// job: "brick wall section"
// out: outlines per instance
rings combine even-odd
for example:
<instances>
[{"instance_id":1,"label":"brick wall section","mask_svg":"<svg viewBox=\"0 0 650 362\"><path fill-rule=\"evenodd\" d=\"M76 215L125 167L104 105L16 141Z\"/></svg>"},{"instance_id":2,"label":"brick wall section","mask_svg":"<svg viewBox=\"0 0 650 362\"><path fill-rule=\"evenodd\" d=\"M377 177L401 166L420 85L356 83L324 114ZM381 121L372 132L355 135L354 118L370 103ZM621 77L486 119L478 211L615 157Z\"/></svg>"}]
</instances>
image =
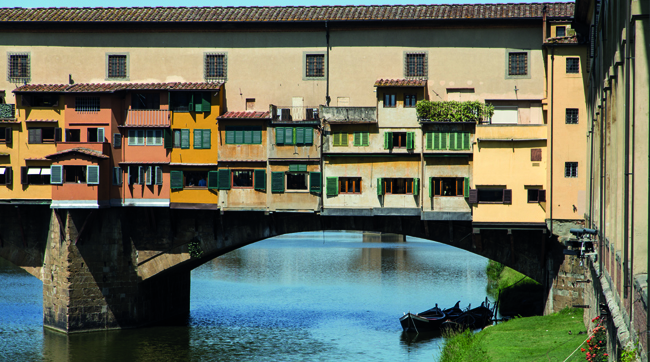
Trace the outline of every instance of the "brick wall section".
<instances>
[{"instance_id":1,"label":"brick wall section","mask_svg":"<svg viewBox=\"0 0 650 362\"><path fill-rule=\"evenodd\" d=\"M648 360L647 355L648 347L647 338L644 338L647 333L648 327L647 313L648 307L647 275L647 274L637 275L635 279L633 294L632 295L634 303L634 314L632 318L632 323L635 331L636 331L642 352L641 360L646 361Z\"/></svg>"}]
</instances>

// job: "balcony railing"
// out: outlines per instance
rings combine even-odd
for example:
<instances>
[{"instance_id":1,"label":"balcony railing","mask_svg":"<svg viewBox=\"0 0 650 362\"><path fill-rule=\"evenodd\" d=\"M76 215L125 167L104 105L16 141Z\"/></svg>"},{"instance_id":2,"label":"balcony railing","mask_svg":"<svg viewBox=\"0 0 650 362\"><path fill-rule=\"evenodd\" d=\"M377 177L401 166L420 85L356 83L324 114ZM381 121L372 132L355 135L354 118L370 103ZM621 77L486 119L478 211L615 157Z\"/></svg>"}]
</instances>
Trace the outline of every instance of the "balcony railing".
<instances>
[{"instance_id":1,"label":"balcony railing","mask_svg":"<svg viewBox=\"0 0 650 362\"><path fill-rule=\"evenodd\" d=\"M138 109L131 109L127 110L125 126L130 127L170 127L170 111L167 109L152 109L148 110Z\"/></svg>"},{"instance_id":2,"label":"balcony railing","mask_svg":"<svg viewBox=\"0 0 650 362\"><path fill-rule=\"evenodd\" d=\"M13 104L0 104L0 119L11 119L15 118L15 105Z\"/></svg>"},{"instance_id":3,"label":"balcony railing","mask_svg":"<svg viewBox=\"0 0 650 362\"><path fill-rule=\"evenodd\" d=\"M299 122L319 122L320 118L318 106L279 106L271 105L270 110L273 123Z\"/></svg>"},{"instance_id":4,"label":"balcony railing","mask_svg":"<svg viewBox=\"0 0 650 362\"><path fill-rule=\"evenodd\" d=\"M494 112L494 106L490 104L474 101L456 102L458 101L431 101L425 100L417 103L416 108L417 115L420 122L466 122L481 123L489 121Z\"/></svg>"},{"instance_id":5,"label":"balcony railing","mask_svg":"<svg viewBox=\"0 0 650 362\"><path fill-rule=\"evenodd\" d=\"M323 105L320 109L321 111L320 118L329 123L377 123L377 107L325 107Z\"/></svg>"}]
</instances>

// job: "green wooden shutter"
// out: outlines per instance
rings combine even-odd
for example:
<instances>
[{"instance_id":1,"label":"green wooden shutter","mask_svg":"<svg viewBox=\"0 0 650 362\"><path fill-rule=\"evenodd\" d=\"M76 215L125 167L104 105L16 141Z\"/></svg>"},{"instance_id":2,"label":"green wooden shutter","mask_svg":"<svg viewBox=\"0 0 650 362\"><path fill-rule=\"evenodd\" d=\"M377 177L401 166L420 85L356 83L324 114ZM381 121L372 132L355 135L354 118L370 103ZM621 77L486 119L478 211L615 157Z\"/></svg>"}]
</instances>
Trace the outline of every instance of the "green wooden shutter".
<instances>
[{"instance_id":1,"label":"green wooden shutter","mask_svg":"<svg viewBox=\"0 0 650 362\"><path fill-rule=\"evenodd\" d=\"M377 194L380 195L384 195L383 182L383 178L378 178L377 181Z\"/></svg>"},{"instance_id":2,"label":"green wooden shutter","mask_svg":"<svg viewBox=\"0 0 650 362\"><path fill-rule=\"evenodd\" d=\"M243 128L239 127L236 127L234 144L244 144L244 132Z\"/></svg>"},{"instance_id":3,"label":"green wooden shutter","mask_svg":"<svg viewBox=\"0 0 650 362\"><path fill-rule=\"evenodd\" d=\"M286 127L284 128L285 134L284 138L285 140L285 144L290 145L294 145L295 143L295 138L294 128L292 127Z\"/></svg>"},{"instance_id":4,"label":"green wooden shutter","mask_svg":"<svg viewBox=\"0 0 650 362\"><path fill-rule=\"evenodd\" d=\"M193 139L194 145L194 149L201 149L202 147L202 130L196 129L194 131L194 141Z\"/></svg>"},{"instance_id":5,"label":"green wooden shutter","mask_svg":"<svg viewBox=\"0 0 650 362\"><path fill-rule=\"evenodd\" d=\"M457 140L458 133L456 132L450 132L449 135L449 149L452 150L457 150L458 145Z\"/></svg>"},{"instance_id":6,"label":"green wooden shutter","mask_svg":"<svg viewBox=\"0 0 650 362\"><path fill-rule=\"evenodd\" d=\"M231 170L227 169L222 169L218 170L218 180L217 185L218 189L223 190L229 190L231 187Z\"/></svg>"},{"instance_id":7,"label":"green wooden shutter","mask_svg":"<svg viewBox=\"0 0 650 362\"><path fill-rule=\"evenodd\" d=\"M156 175L155 180L155 184L158 185L163 185L163 174L162 167L160 166L156 166L155 169Z\"/></svg>"},{"instance_id":8,"label":"green wooden shutter","mask_svg":"<svg viewBox=\"0 0 650 362\"><path fill-rule=\"evenodd\" d=\"M358 147L362 146L361 132L354 132L353 143L354 141L354 146Z\"/></svg>"},{"instance_id":9,"label":"green wooden shutter","mask_svg":"<svg viewBox=\"0 0 650 362\"><path fill-rule=\"evenodd\" d=\"M305 164L302 164L298 165L298 171L302 172L306 172L307 170L307 165Z\"/></svg>"},{"instance_id":10,"label":"green wooden shutter","mask_svg":"<svg viewBox=\"0 0 650 362\"><path fill-rule=\"evenodd\" d=\"M262 144L262 130L260 129L255 129L253 132L253 138L252 143L255 144Z\"/></svg>"},{"instance_id":11,"label":"green wooden shutter","mask_svg":"<svg viewBox=\"0 0 650 362\"><path fill-rule=\"evenodd\" d=\"M292 172L297 172L299 167L298 166L300 165L296 164L290 164L289 167L289 171Z\"/></svg>"},{"instance_id":12,"label":"green wooden shutter","mask_svg":"<svg viewBox=\"0 0 650 362\"><path fill-rule=\"evenodd\" d=\"M428 183L429 191L429 197L432 198L433 196L434 189L433 184L433 177L430 177L429 180L429 185Z\"/></svg>"},{"instance_id":13,"label":"green wooden shutter","mask_svg":"<svg viewBox=\"0 0 650 362\"><path fill-rule=\"evenodd\" d=\"M303 145L305 142L305 128L301 127L296 127L295 130L296 144L301 145Z\"/></svg>"},{"instance_id":14,"label":"green wooden shutter","mask_svg":"<svg viewBox=\"0 0 650 362\"><path fill-rule=\"evenodd\" d=\"M433 148L433 133L431 132L429 132L425 134L425 146L426 150L432 150Z\"/></svg>"},{"instance_id":15,"label":"green wooden shutter","mask_svg":"<svg viewBox=\"0 0 650 362\"><path fill-rule=\"evenodd\" d=\"M313 193L319 193L321 192L322 184L321 172L310 172L309 176L310 182L310 192Z\"/></svg>"},{"instance_id":16,"label":"green wooden shutter","mask_svg":"<svg viewBox=\"0 0 650 362\"><path fill-rule=\"evenodd\" d=\"M434 132L432 133L433 143L433 150L440 150L441 148L441 133L439 132Z\"/></svg>"},{"instance_id":17,"label":"green wooden shutter","mask_svg":"<svg viewBox=\"0 0 650 362\"><path fill-rule=\"evenodd\" d=\"M334 134L334 146L347 146L348 144L348 134L345 132L339 132Z\"/></svg>"},{"instance_id":18,"label":"green wooden shutter","mask_svg":"<svg viewBox=\"0 0 650 362\"><path fill-rule=\"evenodd\" d=\"M308 128L304 128L305 138L305 144L308 145L312 145L313 143L313 128L307 127Z\"/></svg>"},{"instance_id":19,"label":"green wooden shutter","mask_svg":"<svg viewBox=\"0 0 650 362\"><path fill-rule=\"evenodd\" d=\"M284 136L285 134L284 127L277 127L275 128L276 138L276 144L279 145L283 145L285 142Z\"/></svg>"},{"instance_id":20,"label":"green wooden shutter","mask_svg":"<svg viewBox=\"0 0 650 362\"><path fill-rule=\"evenodd\" d=\"M406 137L406 141L407 149L410 150L414 149L414 143L415 133L413 132L407 132Z\"/></svg>"},{"instance_id":21,"label":"green wooden shutter","mask_svg":"<svg viewBox=\"0 0 650 362\"><path fill-rule=\"evenodd\" d=\"M202 148L205 149L210 149L211 147L211 130L209 129L206 129L202 130Z\"/></svg>"},{"instance_id":22,"label":"green wooden shutter","mask_svg":"<svg viewBox=\"0 0 650 362\"><path fill-rule=\"evenodd\" d=\"M163 131L164 147L166 149L172 149L173 147L173 143L172 130L168 128L165 128Z\"/></svg>"},{"instance_id":23,"label":"green wooden shutter","mask_svg":"<svg viewBox=\"0 0 650 362\"><path fill-rule=\"evenodd\" d=\"M326 192L327 196L334 196L338 195L339 192L338 187L338 177L327 177L326 181Z\"/></svg>"},{"instance_id":24,"label":"green wooden shutter","mask_svg":"<svg viewBox=\"0 0 650 362\"><path fill-rule=\"evenodd\" d=\"M280 193L284 192L284 177L285 173L283 172L272 172L271 188L272 192L276 192Z\"/></svg>"},{"instance_id":25,"label":"green wooden shutter","mask_svg":"<svg viewBox=\"0 0 650 362\"><path fill-rule=\"evenodd\" d=\"M362 135L362 146L369 146L369 132L363 132Z\"/></svg>"},{"instance_id":26,"label":"green wooden shutter","mask_svg":"<svg viewBox=\"0 0 650 362\"><path fill-rule=\"evenodd\" d=\"M255 132L251 129L247 128L243 131L244 136L243 139L243 144L253 144L253 132Z\"/></svg>"},{"instance_id":27,"label":"green wooden shutter","mask_svg":"<svg viewBox=\"0 0 650 362\"><path fill-rule=\"evenodd\" d=\"M63 182L63 166L59 165L52 165L50 168L50 183L53 184L62 184Z\"/></svg>"},{"instance_id":28,"label":"green wooden shutter","mask_svg":"<svg viewBox=\"0 0 650 362\"><path fill-rule=\"evenodd\" d=\"M384 135L385 135L384 144L384 148L387 149L392 149L393 147L393 133L391 132L385 132Z\"/></svg>"},{"instance_id":29,"label":"green wooden shutter","mask_svg":"<svg viewBox=\"0 0 650 362\"><path fill-rule=\"evenodd\" d=\"M448 148L448 143L447 141L448 137L448 133L444 132L443 132L441 133L440 134L440 149L443 150L449 149Z\"/></svg>"},{"instance_id":30,"label":"green wooden shutter","mask_svg":"<svg viewBox=\"0 0 650 362\"><path fill-rule=\"evenodd\" d=\"M171 189L183 189L183 171L170 171L170 185Z\"/></svg>"},{"instance_id":31,"label":"green wooden shutter","mask_svg":"<svg viewBox=\"0 0 650 362\"><path fill-rule=\"evenodd\" d=\"M470 184L469 177L465 177L464 180L464 197L468 198L469 196Z\"/></svg>"},{"instance_id":32,"label":"green wooden shutter","mask_svg":"<svg viewBox=\"0 0 650 362\"><path fill-rule=\"evenodd\" d=\"M217 171L209 171L208 174L207 185L208 189L218 189L219 183L219 172Z\"/></svg>"},{"instance_id":33,"label":"green wooden shutter","mask_svg":"<svg viewBox=\"0 0 650 362\"><path fill-rule=\"evenodd\" d=\"M413 195L419 195L420 183L420 179L418 178L414 178L413 181Z\"/></svg>"},{"instance_id":34,"label":"green wooden shutter","mask_svg":"<svg viewBox=\"0 0 650 362\"><path fill-rule=\"evenodd\" d=\"M226 144L235 144L235 136L236 130L232 126L230 127L226 127Z\"/></svg>"},{"instance_id":35,"label":"green wooden shutter","mask_svg":"<svg viewBox=\"0 0 650 362\"><path fill-rule=\"evenodd\" d=\"M462 149L467 150L471 149L470 148L470 133L468 132L463 132L462 134L463 136Z\"/></svg>"},{"instance_id":36,"label":"green wooden shutter","mask_svg":"<svg viewBox=\"0 0 650 362\"><path fill-rule=\"evenodd\" d=\"M192 92L189 93L188 102L188 112L193 112L194 110L194 93Z\"/></svg>"},{"instance_id":37,"label":"green wooden shutter","mask_svg":"<svg viewBox=\"0 0 650 362\"><path fill-rule=\"evenodd\" d=\"M181 132L181 149L189 149L190 147L190 130L188 129L182 129Z\"/></svg>"},{"instance_id":38,"label":"green wooden shutter","mask_svg":"<svg viewBox=\"0 0 650 362\"><path fill-rule=\"evenodd\" d=\"M264 191L266 190L266 170L262 169L258 169L254 170L254 188L255 190Z\"/></svg>"},{"instance_id":39,"label":"green wooden shutter","mask_svg":"<svg viewBox=\"0 0 650 362\"><path fill-rule=\"evenodd\" d=\"M202 103L202 111L205 112L210 112L211 110L211 93L209 92L203 92Z\"/></svg>"}]
</instances>

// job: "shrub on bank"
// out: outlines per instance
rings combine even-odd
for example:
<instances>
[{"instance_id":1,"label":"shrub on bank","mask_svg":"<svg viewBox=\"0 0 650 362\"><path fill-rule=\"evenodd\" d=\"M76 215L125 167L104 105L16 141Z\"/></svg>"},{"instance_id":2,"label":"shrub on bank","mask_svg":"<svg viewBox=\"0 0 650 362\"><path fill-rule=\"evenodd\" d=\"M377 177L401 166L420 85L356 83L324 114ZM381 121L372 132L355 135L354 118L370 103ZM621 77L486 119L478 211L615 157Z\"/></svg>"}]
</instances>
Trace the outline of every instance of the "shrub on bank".
<instances>
[{"instance_id":1,"label":"shrub on bank","mask_svg":"<svg viewBox=\"0 0 650 362\"><path fill-rule=\"evenodd\" d=\"M482 346L479 336L468 329L462 332L454 332L442 334L445 339L440 359L440 362L489 362L491 360L486 351Z\"/></svg>"}]
</instances>

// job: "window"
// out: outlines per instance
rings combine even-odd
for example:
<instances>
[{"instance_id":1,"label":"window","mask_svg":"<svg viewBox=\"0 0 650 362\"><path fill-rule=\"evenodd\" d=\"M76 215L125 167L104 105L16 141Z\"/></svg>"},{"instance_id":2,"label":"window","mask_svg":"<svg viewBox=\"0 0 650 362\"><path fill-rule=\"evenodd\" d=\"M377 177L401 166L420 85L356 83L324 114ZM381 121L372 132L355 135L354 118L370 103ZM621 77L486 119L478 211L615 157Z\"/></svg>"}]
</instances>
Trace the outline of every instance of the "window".
<instances>
[{"instance_id":1,"label":"window","mask_svg":"<svg viewBox=\"0 0 650 362\"><path fill-rule=\"evenodd\" d=\"M566 111L566 124L578 124L578 121L579 109L567 108Z\"/></svg>"},{"instance_id":2,"label":"window","mask_svg":"<svg viewBox=\"0 0 650 362\"><path fill-rule=\"evenodd\" d=\"M348 146L348 133L344 132L336 132L332 134L333 144L333 146L338 147L344 147Z\"/></svg>"},{"instance_id":3,"label":"window","mask_svg":"<svg viewBox=\"0 0 650 362\"><path fill-rule=\"evenodd\" d=\"M565 162L565 177L569 178L570 177L578 177L578 162Z\"/></svg>"},{"instance_id":4,"label":"window","mask_svg":"<svg viewBox=\"0 0 650 362\"><path fill-rule=\"evenodd\" d=\"M144 146L145 144L145 131L143 130L129 130L128 135L128 145L131 146Z\"/></svg>"},{"instance_id":5,"label":"window","mask_svg":"<svg viewBox=\"0 0 650 362\"><path fill-rule=\"evenodd\" d=\"M66 142L81 142L80 137L80 129L66 129L65 134L65 138Z\"/></svg>"},{"instance_id":6,"label":"window","mask_svg":"<svg viewBox=\"0 0 650 362\"><path fill-rule=\"evenodd\" d=\"M205 71L204 75L206 80L222 80L226 78L227 70L227 58L225 53L206 53L204 56Z\"/></svg>"},{"instance_id":7,"label":"window","mask_svg":"<svg viewBox=\"0 0 650 362\"><path fill-rule=\"evenodd\" d=\"M325 77L325 54L306 54L305 63L306 68L305 75L306 78L321 78Z\"/></svg>"},{"instance_id":8,"label":"window","mask_svg":"<svg viewBox=\"0 0 650 362\"><path fill-rule=\"evenodd\" d=\"M300 145L304 146L313 144L313 128L309 127L275 127L276 139L276 145Z\"/></svg>"},{"instance_id":9,"label":"window","mask_svg":"<svg viewBox=\"0 0 650 362\"><path fill-rule=\"evenodd\" d=\"M481 203L495 203L512 204L512 189L506 189L503 187L481 187L477 189L473 189L469 190L469 198L468 202L472 204Z\"/></svg>"},{"instance_id":10,"label":"window","mask_svg":"<svg viewBox=\"0 0 650 362\"><path fill-rule=\"evenodd\" d=\"M528 188L527 191L527 202L530 203L546 202L546 190L545 190L538 188Z\"/></svg>"},{"instance_id":11,"label":"window","mask_svg":"<svg viewBox=\"0 0 650 362\"><path fill-rule=\"evenodd\" d=\"M508 71L508 75L527 75L527 52L509 52Z\"/></svg>"},{"instance_id":12,"label":"window","mask_svg":"<svg viewBox=\"0 0 650 362\"><path fill-rule=\"evenodd\" d=\"M383 180L384 189L385 194L413 194L413 190L414 178L387 178Z\"/></svg>"},{"instance_id":13,"label":"window","mask_svg":"<svg viewBox=\"0 0 650 362\"><path fill-rule=\"evenodd\" d=\"M211 149L211 129L194 129L194 149Z\"/></svg>"},{"instance_id":14,"label":"window","mask_svg":"<svg viewBox=\"0 0 650 362\"><path fill-rule=\"evenodd\" d=\"M405 60L405 77L416 77L420 78L423 77L427 77L427 53L406 53Z\"/></svg>"},{"instance_id":15,"label":"window","mask_svg":"<svg viewBox=\"0 0 650 362\"><path fill-rule=\"evenodd\" d=\"M465 184L466 178L431 178L431 182L432 192L433 196L465 196Z\"/></svg>"},{"instance_id":16,"label":"window","mask_svg":"<svg viewBox=\"0 0 650 362\"><path fill-rule=\"evenodd\" d=\"M13 132L11 127L0 127L0 141L1 143L5 143L7 146L11 146L12 144ZM1 181L0 184L2 184Z\"/></svg>"},{"instance_id":17,"label":"window","mask_svg":"<svg viewBox=\"0 0 650 362\"><path fill-rule=\"evenodd\" d=\"M207 187L208 171L183 171L184 180L183 185L186 188L198 188Z\"/></svg>"},{"instance_id":18,"label":"window","mask_svg":"<svg viewBox=\"0 0 650 362\"><path fill-rule=\"evenodd\" d=\"M61 128L49 127L44 128L28 128L28 144L36 144L57 142L61 141Z\"/></svg>"},{"instance_id":19,"label":"window","mask_svg":"<svg viewBox=\"0 0 650 362\"><path fill-rule=\"evenodd\" d=\"M32 167L21 167L21 184L28 185L50 185L50 168Z\"/></svg>"},{"instance_id":20,"label":"window","mask_svg":"<svg viewBox=\"0 0 650 362\"><path fill-rule=\"evenodd\" d=\"M30 83L30 53L8 53L8 62L7 71L8 69L7 79L9 82L18 83Z\"/></svg>"},{"instance_id":21,"label":"window","mask_svg":"<svg viewBox=\"0 0 650 362\"><path fill-rule=\"evenodd\" d=\"M566 36L566 26L557 26L556 29L556 37L562 37Z\"/></svg>"},{"instance_id":22,"label":"window","mask_svg":"<svg viewBox=\"0 0 650 362\"><path fill-rule=\"evenodd\" d=\"M103 142L105 141L104 128L88 128L87 131L87 142Z\"/></svg>"},{"instance_id":23,"label":"window","mask_svg":"<svg viewBox=\"0 0 650 362\"><path fill-rule=\"evenodd\" d=\"M542 149L537 148L535 149L531 149L531 161L533 162L537 162L542 161Z\"/></svg>"},{"instance_id":24,"label":"window","mask_svg":"<svg viewBox=\"0 0 650 362\"><path fill-rule=\"evenodd\" d=\"M393 132L393 147L391 148L406 148L407 146L406 137L407 139L407 132Z\"/></svg>"},{"instance_id":25,"label":"window","mask_svg":"<svg viewBox=\"0 0 650 362\"><path fill-rule=\"evenodd\" d=\"M86 183L86 173L87 169L86 166L69 166L65 165L67 166L63 166L63 175L65 183Z\"/></svg>"},{"instance_id":26,"label":"window","mask_svg":"<svg viewBox=\"0 0 650 362\"><path fill-rule=\"evenodd\" d=\"M405 94L404 97L404 107L416 107L417 99L416 95L414 94Z\"/></svg>"},{"instance_id":27,"label":"window","mask_svg":"<svg viewBox=\"0 0 650 362\"><path fill-rule=\"evenodd\" d=\"M369 132L354 132L354 146L360 147L365 146L369 146Z\"/></svg>"},{"instance_id":28,"label":"window","mask_svg":"<svg viewBox=\"0 0 650 362\"><path fill-rule=\"evenodd\" d=\"M146 133L146 145L149 146L162 146L163 144L163 131L161 130L147 130Z\"/></svg>"},{"instance_id":29,"label":"window","mask_svg":"<svg viewBox=\"0 0 650 362\"><path fill-rule=\"evenodd\" d=\"M232 170L232 188L253 188L254 182L253 174L253 170Z\"/></svg>"},{"instance_id":30,"label":"window","mask_svg":"<svg viewBox=\"0 0 650 362\"><path fill-rule=\"evenodd\" d=\"M190 130L188 129L175 129L171 132L173 132L173 148L189 149L190 147Z\"/></svg>"},{"instance_id":31,"label":"window","mask_svg":"<svg viewBox=\"0 0 650 362\"><path fill-rule=\"evenodd\" d=\"M145 110L160 109L160 95L157 93L133 93L131 99L131 109L138 110Z\"/></svg>"},{"instance_id":32,"label":"window","mask_svg":"<svg viewBox=\"0 0 650 362\"><path fill-rule=\"evenodd\" d=\"M391 107L391 108L396 106L396 95L394 94L384 94L384 102L383 107Z\"/></svg>"},{"instance_id":33,"label":"window","mask_svg":"<svg viewBox=\"0 0 650 362\"><path fill-rule=\"evenodd\" d=\"M58 107L59 103L59 94L46 93L40 94L35 93L31 94L23 94L21 97L21 102L22 106L29 107L49 108Z\"/></svg>"},{"instance_id":34,"label":"window","mask_svg":"<svg viewBox=\"0 0 650 362\"><path fill-rule=\"evenodd\" d=\"M361 194L362 190L361 185L362 180L361 177L342 177L338 179L339 183L339 193L344 194Z\"/></svg>"},{"instance_id":35,"label":"window","mask_svg":"<svg viewBox=\"0 0 650 362\"><path fill-rule=\"evenodd\" d=\"M493 115L490 120L491 124L518 124L518 106L495 106Z\"/></svg>"},{"instance_id":36,"label":"window","mask_svg":"<svg viewBox=\"0 0 650 362\"><path fill-rule=\"evenodd\" d=\"M262 126L226 126L226 144L262 144Z\"/></svg>"},{"instance_id":37,"label":"window","mask_svg":"<svg viewBox=\"0 0 650 362\"><path fill-rule=\"evenodd\" d=\"M210 92L177 91L179 92L170 92L170 107L172 111L181 112L211 112L211 106L212 96Z\"/></svg>"},{"instance_id":38,"label":"window","mask_svg":"<svg viewBox=\"0 0 650 362\"><path fill-rule=\"evenodd\" d=\"M254 110L255 108L255 98L246 98L246 110Z\"/></svg>"},{"instance_id":39,"label":"window","mask_svg":"<svg viewBox=\"0 0 650 362\"><path fill-rule=\"evenodd\" d=\"M580 59L578 58L566 58L566 73L579 73L580 67Z\"/></svg>"},{"instance_id":40,"label":"window","mask_svg":"<svg viewBox=\"0 0 650 362\"><path fill-rule=\"evenodd\" d=\"M428 150L469 150L471 145L470 142L471 134L468 132L428 132L425 136L425 148Z\"/></svg>"},{"instance_id":41,"label":"window","mask_svg":"<svg viewBox=\"0 0 650 362\"><path fill-rule=\"evenodd\" d=\"M12 184L13 172L12 167L0 167L0 184L5 185L10 185ZM49 179L48 182L49 184Z\"/></svg>"},{"instance_id":42,"label":"window","mask_svg":"<svg viewBox=\"0 0 650 362\"><path fill-rule=\"evenodd\" d=\"M84 112L88 113L95 112L100 112L100 97L75 97L75 112Z\"/></svg>"},{"instance_id":43,"label":"window","mask_svg":"<svg viewBox=\"0 0 650 362\"><path fill-rule=\"evenodd\" d=\"M292 172L286 174L287 181L286 182L286 190L308 190L307 181L307 173L290 173Z\"/></svg>"},{"instance_id":44,"label":"window","mask_svg":"<svg viewBox=\"0 0 650 362\"><path fill-rule=\"evenodd\" d=\"M127 67L128 59L128 54L107 54L107 79L128 79L128 71Z\"/></svg>"}]
</instances>

